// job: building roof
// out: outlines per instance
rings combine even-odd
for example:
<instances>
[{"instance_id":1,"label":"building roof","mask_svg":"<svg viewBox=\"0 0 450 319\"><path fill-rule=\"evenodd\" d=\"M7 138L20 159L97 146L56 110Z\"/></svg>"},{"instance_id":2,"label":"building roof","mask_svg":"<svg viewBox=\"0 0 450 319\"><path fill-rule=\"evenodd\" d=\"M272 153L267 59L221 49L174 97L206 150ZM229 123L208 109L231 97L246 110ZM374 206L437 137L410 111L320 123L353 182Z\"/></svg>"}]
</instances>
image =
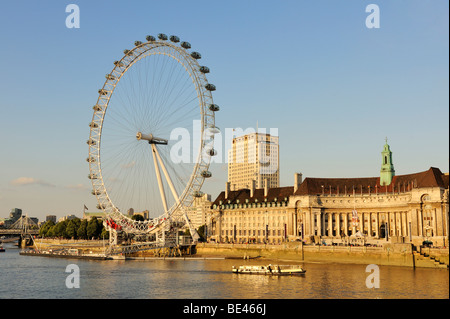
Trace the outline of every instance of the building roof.
<instances>
[{"instance_id":1,"label":"building roof","mask_svg":"<svg viewBox=\"0 0 450 319\"><path fill-rule=\"evenodd\" d=\"M374 193L378 191L383 192L404 191L408 191L413 188L434 187L448 188L449 182L448 175L443 174L438 168L431 167L429 170L417 173L411 174L394 176L390 186L380 186L380 177L356 178L306 178L295 193L295 195L330 194L330 189L332 194L352 194L354 188L356 193Z\"/></svg>"},{"instance_id":2,"label":"building roof","mask_svg":"<svg viewBox=\"0 0 450 319\"><path fill-rule=\"evenodd\" d=\"M388 186L380 186L380 177L350 178L305 178L294 194L294 186L285 187L269 188L267 197L264 196L264 189L256 189L252 198L249 189L241 189L229 192L228 198L225 198L225 191L221 192L212 204L213 205L228 204L246 203L246 199L250 203L267 201L272 203L275 198L280 202L293 195L309 195L332 194L353 194L353 188L356 194L367 193L386 192L399 192L409 191L413 188L436 187L445 188L449 188L449 175L441 172L439 168L431 167L427 171L411 174L394 176L392 183Z\"/></svg>"},{"instance_id":3,"label":"building roof","mask_svg":"<svg viewBox=\"0 0 450 319\"><path fill-rule=\"evenodd\" d=\"M269 188L268 192L267 197L264 196L264 188L258 189L256 188L252 198L250 195L250 189L242 189L229 192L228 197L229 198L225 198L225 191L222 191L212 204L213 205L220 205L220 200L224 204L228 204L228 200L230 204L243 203L248 199L250 203L259 202L264 202L266 198L268 200L266 201L273 202L276 197L278 202L284 201L289 199L289 196L293 195L294 187L289 185L289 187L285 187Z\"/></svg>"}]
</instances>

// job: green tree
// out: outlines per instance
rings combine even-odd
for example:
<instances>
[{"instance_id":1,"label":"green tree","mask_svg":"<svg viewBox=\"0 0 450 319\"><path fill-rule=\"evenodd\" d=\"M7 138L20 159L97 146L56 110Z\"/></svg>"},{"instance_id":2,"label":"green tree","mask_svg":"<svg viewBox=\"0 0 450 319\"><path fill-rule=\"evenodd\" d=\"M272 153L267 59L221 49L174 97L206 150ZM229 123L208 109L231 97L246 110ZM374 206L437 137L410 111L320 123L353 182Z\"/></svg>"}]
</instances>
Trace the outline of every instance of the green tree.
<instances>
[{"instance_id":1,"label":"green tree","mask_svg":"<svg viewBox=\"0 0 450 319\"><path fill-rule=\"evenodd\" d=\"M86 239L88 238L87 233L88 220L84 219L80 222L80 224L77 230L77 237L81 239Z\"/></svg>"},{"instance_id":2,"label":"green tree","mask_svg":"<svg viewBox=\"0 0 450 319\"><path fill-rule=\"evenodd\" d=\"M55 233L56 225L54 225L50 227L46 234L46 236L52 238L52 237L56 237L56 231Z\"/></svg>"},{"instance_id":3,"label":"green tree","mask_svg":"<svg viewBox=\"0 0 450 319\"><path fill-rule=\"evenodd\" d=\"M77 231L81 223L81 221L79 218L75 218L68 221L66 228L66 231L65 231L67 238L77 239L78 237Z\"/></svg>"},{"instance_id":4,"label":"green tree","mask_svg":"<svg viewBox=\"0 0 450 319\"><path fill-rule=\"evenodd\" d=\"M205 226L207 225L203 225L198 228L197 232L200 237L199 241L200 240L202 242L206 241L205 230Z\"/></svg>"},{"instance_id":5,"label":"green tree","mask_svg":"<svg viewBox=\"0 0 450 319\"><path fill-rule=\"evenodd\" d=\"M54 232L54 236L56 237L60 237L67 238L66 228L68 223L68 222L66 219L65 221L59 222L55 225Z\"/></svg>"},{"instance_id":6,"label":"green tree","mask_svg":"<svg viewBox=\"0 0 450 319\"><path fill-rule=\"evenodd\" d=\"M102 231L100 235L100 239L109 239L109 231L105 228L107 227L102 227Z\"/></svg>"},{"instance_id":7,"label":"green tree","mask_svg":"<svg viewBox=\"0 0 450 319\"><path fill-rule=\"evenodd\" d=\"M51 237L48 234L49 231L51 227L52 227L56 224L51 220L50 220L46 222L42 225L42 226L39 231L39 236L42 237Z\"/></svg>"},{"instance_id":8,"label":"green tree","mask_svg":"<svg viewBox=\"0 0 450 319\"><path fill-rule=\"evenodd\" d=\"M143 216L138 214L134 214L131 218L132 220L139 221L144 221L144 217Z\"/></svg>"},{"instance_id":9,"label":"green tree","mask_svg":"<svg viewBox=\"0 0 450 319\"><path fill-rule=\"evenodd\" d=\"M101 222L95 217L93 217L88 223L86 231L87 231L87 235L88 239L95 238L99 238L100 235L102 231L103 226Z\"/></svg>"}]
</instances>

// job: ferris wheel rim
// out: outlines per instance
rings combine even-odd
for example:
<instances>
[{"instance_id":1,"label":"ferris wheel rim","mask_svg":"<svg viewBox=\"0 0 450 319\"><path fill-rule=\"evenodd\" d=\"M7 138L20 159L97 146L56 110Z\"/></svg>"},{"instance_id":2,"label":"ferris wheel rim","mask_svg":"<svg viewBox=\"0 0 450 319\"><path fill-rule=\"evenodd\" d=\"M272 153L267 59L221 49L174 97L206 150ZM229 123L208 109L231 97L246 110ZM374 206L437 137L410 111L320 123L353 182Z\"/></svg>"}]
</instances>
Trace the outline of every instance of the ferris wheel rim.
<instances>
[{"instance_id":1,"label":"ferris wheel rim","mask_svg":"<svg viewBox=\"0 0 450 319\"><path fill-rule=\"evenodd\" d=\"M209 84L204 73L200 71L200 66L195 58L186 49L165 41L150 40L144 43L139 43L131 50L125 50L122 59L116 62L113 70L109 73L103 86L99 91L99 96L95 105L92 120L90 124L89 153L88 159L90 172L89 177L92 183L93 189L92 193L97 197L98 207L103 210L106 216L122 227L131 232L151 232L166 220L173 215L175 211L181 207L191 205L194 199L195 192L199 192L205 179L201 173L208 170L210 163L210 156L204 156L205 148L204 131L210 127L215 127L215 118L214 111L208 105L213 105L211 90L206 89ZM186 71L194 84L200 108L201 120L200 146L197 158L189 180L182 193L178 202L173 204L170 209L160 216L150 221L139 222L131 219L120 212L109 195L103 179L101 164L101 142L103 123L110 100L120 80L127 71L141 59L152 54L164 54L177 61ZM162 52L161 48L172 50L181 56L178 58L166 52ZM159 50L146 54L153 50Z\"/></svg>"}]
</instances>

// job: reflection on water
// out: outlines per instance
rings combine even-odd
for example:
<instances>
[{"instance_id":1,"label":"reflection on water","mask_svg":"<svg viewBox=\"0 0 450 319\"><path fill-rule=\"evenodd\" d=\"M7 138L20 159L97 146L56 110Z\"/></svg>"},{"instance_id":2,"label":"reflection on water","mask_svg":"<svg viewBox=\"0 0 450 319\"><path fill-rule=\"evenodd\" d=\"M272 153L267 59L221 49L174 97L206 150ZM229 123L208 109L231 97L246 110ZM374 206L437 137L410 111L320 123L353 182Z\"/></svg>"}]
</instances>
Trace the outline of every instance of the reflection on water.
<instances>
[{"instance_id":1,"label":"reflection on water","mask_svg":"<svg viewBox=\"0 0 450 319\"><path fill-rule=\"evenodd\" d=\"M18 249L10 245L5 253L0 254L0 298L110 298L219 299L273 299L380 298L449 298L449 276L447 270L424 269L414 269L403 267L380 266L380 288L366 288L366 279L369 274L365 272L366 265L359 265L308 263L301 264L307 271L304 276L268 276L235 274L231 273L231 266L276 263L276 261L204 260L89 261L22 256L18 255ZM68 264L77 264L80 269L80 289L69 289L64 285L68 274L64 270Z\"/></svg>"}]
</instances>

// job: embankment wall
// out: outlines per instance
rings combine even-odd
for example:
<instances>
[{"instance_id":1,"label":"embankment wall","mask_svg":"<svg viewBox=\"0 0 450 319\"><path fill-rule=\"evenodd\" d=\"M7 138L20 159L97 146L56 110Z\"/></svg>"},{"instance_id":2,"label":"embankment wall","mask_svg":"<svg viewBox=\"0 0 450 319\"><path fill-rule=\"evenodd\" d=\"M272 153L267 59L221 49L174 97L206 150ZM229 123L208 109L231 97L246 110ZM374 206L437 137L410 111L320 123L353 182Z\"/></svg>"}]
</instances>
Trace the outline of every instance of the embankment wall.
<instances>
[{"instance_id":1,"label":"embankment wall","mask_svg":"<svg viewBox=\"0 0 450 319\"><path fill-rule=\"evenodd\" d=\"M427 267L428 264L421 262L420 265L416 265L416 258L411 244L386 244L381 247L341 246L318 246L303 245L300 243L287 243L279 245L249 244L227 244L201 243L197 245L197 254L202 255L233 257L255 257L259 256L270 259L279 259L308 262L350 263L357 264L367 264L388 265L414 267ZM446 254L448 262L448 249L438 252L443 256ZM429 267L434 266L430 262Z\"/></svg>"}]
</instances>

